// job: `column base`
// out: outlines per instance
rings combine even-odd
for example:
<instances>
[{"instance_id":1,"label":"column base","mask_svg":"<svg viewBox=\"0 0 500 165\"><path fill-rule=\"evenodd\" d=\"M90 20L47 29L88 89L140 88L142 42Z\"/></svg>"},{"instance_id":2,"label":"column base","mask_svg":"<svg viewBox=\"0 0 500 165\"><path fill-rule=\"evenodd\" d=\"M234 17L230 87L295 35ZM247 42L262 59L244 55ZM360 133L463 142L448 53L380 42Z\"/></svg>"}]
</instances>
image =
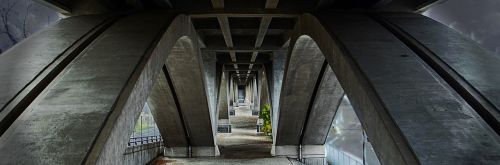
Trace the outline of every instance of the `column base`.
<instances>
[{"instance_id":1,"label":"column base","mask_svg":"<svg viewBox=\"0 0 500 165\"><path fill-rule=\"evenodd\" d=\"M197 147L191 147L191 156L194 157L211 157L218 156L220 155L218 147L209 147L199 146ZM187 147L165 147L164 149L164 153L163 155L167 157L187 157L189 156L188 151L189 153L189 148Z\"/></svg>"},{"instance_id":2,"label":"column base","mask_svg":"<svg viewBox=\"0 0 500 165\"><path fill-rule=\"evenodd\" d=\"M228 119L219 119L218 122L218 127L217 132L220 133L231 133L231 128L232 128L230 123Z\"/></svg>"}]
</instances>

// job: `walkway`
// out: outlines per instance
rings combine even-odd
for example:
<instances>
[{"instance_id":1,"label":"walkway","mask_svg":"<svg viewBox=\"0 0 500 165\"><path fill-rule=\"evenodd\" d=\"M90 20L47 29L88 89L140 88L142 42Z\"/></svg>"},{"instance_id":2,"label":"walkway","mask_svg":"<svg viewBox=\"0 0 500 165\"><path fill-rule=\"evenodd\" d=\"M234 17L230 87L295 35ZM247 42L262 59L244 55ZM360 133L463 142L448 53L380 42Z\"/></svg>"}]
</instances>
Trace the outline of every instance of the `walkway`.
<instances>
[{"instance_id":1,"label":"walkway","mask_svg":"<svg viewBox=\"0 0 500 165\"><path fill-rule=\"evenodd\" d=\"M251 110L246 106L241 106L235 109L235 116L231 116L230 119L232 126L232 133L218 133L217 137L220 153L220 157L208 158L177 158L173 159L165 157L155 161L155 164L160 165L180 165L185 164L200 165L204 164L212 165L229 164L233 165L247 164L262 165L266 164L281 165L301 164L294 160L285 158L272 157L270 153L272 145L272 138L256 132L256 124L258 117L251 115Z\"/></svg>"}]
</instances>

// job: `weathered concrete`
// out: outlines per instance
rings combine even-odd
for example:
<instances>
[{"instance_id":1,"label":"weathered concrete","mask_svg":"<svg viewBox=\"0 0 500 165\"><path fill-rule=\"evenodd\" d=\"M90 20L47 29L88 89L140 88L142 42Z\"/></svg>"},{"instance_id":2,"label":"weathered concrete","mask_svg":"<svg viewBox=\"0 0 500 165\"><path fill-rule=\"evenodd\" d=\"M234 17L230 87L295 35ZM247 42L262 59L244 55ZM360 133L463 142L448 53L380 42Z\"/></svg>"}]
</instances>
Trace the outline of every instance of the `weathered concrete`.
<instances>
[{"instance_id":1,"label":"weathered concrete","mask_svg":"<svg viewBox=\"0 0 500 165\"><path fill-rule=\"evenodd\" d=\"M283 78L287 56L287 54L282 52L278 52L280 53L274 53L272 57L273 57L273 81L272 79L273 84L272 101L272 123L273 137L276 137L276 133L279 113L279 100L281 92L282 86Z\"/></svg>"},{"instance_id":2,"label":"weathered concrete","mask_svg":"<svg viewBox=\"0 0 500 165\"><path fill-rule=\"evenodd\" d=\"M258 109L254 109L259 112L262 110L266 104L270 104L269 96L268 83L266 73L264 69L260 69L258 73L259 75L259 94L257 94L261 97L259 99L259 103L257 106Z\"/></svg>"},{"instance_id":3,"label":"weathered concrete","mask_svg":"<svg viewBox=\"0 0 500 165\"><path fill-rule=\"evenodd\" d=\"M258 94L259 89L258 86L259 86L257 82L257 77L253 77L252 79L252 83L254 87L252 90L253 90L252 94L253 93L252 97L253 101L252 105L251 110L255 111L259 111L258 106L259 94L258 96L259 92Z\"/></svg>"},{"instance_id":4,"label":"weathered concrete","mask_svg":"<svg viewBox=\"0 0 500 165\"><path fill-rule=\"evenodd\" d=\"M228 90L227 88L228 84L227 73L225 72L223 72L221 79L221 83L219 91L218 109L218 119L229 119L228 98L228 94L227 96Z\"/></svg>"},{"instance_id":5,"label":"weathered concrete","mask_svg":"<svg viewBox=\"0 0 500 165\"><path fill-rule=\"evenodd\" d=\"M233 81L233 86L234 98L233 102L234 102L233 106L236 107L240 106L239 105L239 87L237 83L238 82Z\"/></svg>"},{"instance_id":6,"label":"weathered concrete","mask_svg":"<svg viewBox=\"0 0 500 165\"><path fill-rule=\"evenodd\" d=\"M500 139L471 108L433 71L404 44L383 27L372 19L364 15L335 13L337 14L320 14L317 19L311 15L304 15L300 20L295 36L307 35L314 39L329 63L350 99L361 122L382 164L439 164L443 162L450 164L498 164L500 160L493 158L500 156Z\"/></svg>"},{"instance_id":7,"label":"weathered concrete","mask_svg":"<svg viewBox=\"0 0 500 165\"><path fill-rule=\"evenodd\" d=\"M460 84L456 84L455 90L462 90L463 92L459 92L462 97L467 97L466 101L481 114L484 118L488 118L487 122L500 134L500 58L496 57L493 53L481 48L476 42L453 30L431 19L421 15L413 14L393 13L395 14L383 14L382 16L406 33L410 35L428 49L431 53L439 59L435 60L444 63L443 68L450 68L451 74L457 74L454 78L459 80ZM425 28L420 28L417 26L425 26Z\"/></svg>"},{"instance_id":8,"label":"weathered concrete","mask_svg":"<svg viewBox=\"0 0 500 165\"><path fill-rule=\"evenodd\" d=\"M202 53L203 66L206 90L207 90L207 98L209 103L209 107L211 118L215 120L213 120L211 125L214 127L213 130L217 130L217 117L218 119L217 112L218 114L217 109L218 85L216 83L216 60L217 62L216 54L213 52L206 52Z\"/></svg>"},{"instance_id":9,"label":"weathered concrete","mask_svg":"<svg viewBox=\"0 0 500 165\"><path fill-rule=\"evenodd\" d=\"M167 55L178 39L184 36L196 38L194 29L187 16L180 16L175 19L172 15L157 13L142 13L123 18L107 30L90 45L75 62L66 68L62 73L28 108L5 133L0 139L0 153L1 164L106 164L117 163L125 150L129 136L135 125L135 120L143 106ZM208 140L211 136L204 136ZM210 121L207 125L210 129Z\"/></svg>"},{"instance_id":10,"label":"weathered concrete","mask_svg":"<svg viewBox=\"0 0 500 165\"><path fill-rule=\"evenodd\" d=\"M282 90L280 97L280 105L275 145L277 146L292 145L298 145L301 143L302 129L304 126L312 95L318 80L324 62L325 58L314 42L307 37L297 38L293 51L290 53L284 74Z\"/></svg>"},{"instance_id":11,"label":"weathered concrete","mask_svg":"<svg viewBox=\"0 0 500 165\"><path fill-rule=\"evenodd\" d=\"M165 144L166 150L170 150L170 148L177 147L177 148L184 147L188 147L188 140L186 136L186 131L184 128L184 124L178 109L175 101L176 97L170 87L173 84L169 84L165 75L162 71L159 75L147 100L147 102L154 118L160 132ZM167 152L165 154L167 155L171 152ZM187 152L182 153L187 155ZM173 154L168 156L174 156ZM180 153L175 154L179 155Z\"/></svg>"},{"instance_id":12,"label":"weathered concrete","mask_svg":"<svg viewBox=\"0 0 500 165\"><path fill-rule=\"evenodd\" d=\"M309 117L303 131L303 138L301 143L304 145L321 145L325 143L325 142L335 114L341 102L344 95L344 92L333 71L328 65L317 90L317 91L312 107L309 113Z\"/></svg>"},{"instance_id":13,"label":"weathered concrete","mask_svg":"<svg viewBox=\"0 0 500 165\"><path fill-rule=\"evenodd\" d=\"M229 133L231 133L231 122L229 117L228 96L228 89L227 91L228 83L227 72L223 72L221 78L221 83L219 91L218 106L217 105L218 111L218 132Z\"/></svg>"},{"instance_id":14,"label":"weathered concrete","mask_svg":"<svg viewBox=\"0 0 500 165\"><path fill-rule=\"evenodd\" d=\"M45 87L60 73L62 69L70 63L90 42L95 39L94 35L98 35L113 21L106 16L100 15L92 15L90 16L83 16L64 19L42 31L34 34L28 38L17 44L12 48L5 52L0 57L0 135L4 132Z\"/></svg>"},{"instance_id":15,"label":"weathered concrete","mask_svg":"<svg viewBox=\"0 0 500 165\"><path fill-rule=\"evenodd\" d=\"M174 89L176 92L181 111L184 118L190 141L190 146L203 147L211 147L215 150L214 146L215 146L214 136L216 131L210 123L217 118L212 118L210 111L205 85L204 74L202 68L203 63L200 55L195 43L187 38L178 41L182 46L177 49L173 49L166 59L166 67L172 80ZM198 151L193 150L193 154Z\"/></svg>"}]
</instances>

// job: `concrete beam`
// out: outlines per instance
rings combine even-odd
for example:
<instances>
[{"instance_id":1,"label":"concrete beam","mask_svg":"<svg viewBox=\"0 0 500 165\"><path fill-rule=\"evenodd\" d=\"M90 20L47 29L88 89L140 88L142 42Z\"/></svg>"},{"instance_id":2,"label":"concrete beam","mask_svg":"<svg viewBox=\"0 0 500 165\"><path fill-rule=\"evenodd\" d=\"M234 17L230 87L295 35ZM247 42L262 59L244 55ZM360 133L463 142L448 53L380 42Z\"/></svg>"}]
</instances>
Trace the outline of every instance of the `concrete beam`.
<instances>
[{"instance_id":1,"label":"concrete beam","mask_svg":"<svg viewBox=\"0 0 500 165\"><path fill-rule=\"evenodd\" d=\"M201 49L202 51L215 52L230 52L232 51L241 53L260 52L270 52L283 51L287 51L286 49L277 47L268 47L262 48L246 47L242 47L232 48L222 47L220 48L205 48Z\"/></svg>"},{"instance_id":2,"label":"concrete beam","mask_svg":"<svg viewBox=\"0 0 500 165\"><path fill-rule=\"evenodd\" d=\"M297 40L295 44L294 49L290 54L289 61L286 66L283 81L283 85L280 100L280 105L275 145L277 146L292 145L298 146L301 142L302 128L304 126L310 103L317 81L321 81L321 77L319 77L325 59L321 51L315 47L316 43L315 42L304 37Z\"/></svg>"},{"instance_id":3,"label":"concrete beam","mask_svg":"<svg viewBox=\"0 0 500 165\"><path fill-rule=\"evenodd\" d=\"M156 77L158 77L148 98L147 102L154 118L162 137L166 147L166 151L175 150L181 150L175 148L187 148L189 145L189 143L182 115L178 107L178 101L176 101L177 97L175 93L171 88L173 84L167 79L166 75L163 71ZM166 152L165 155L168 156L179 157L177 156L186 157L188 154L188 152Z\"/></svg>"},{"instance_id":4,"label":"concrete beam","mask_svg":"<svg viewBox=\"0 0 500 165\"><path fill-rule=\"evenodd\" d=\"M326 70L323 76L320 84L318 88L311 108L302 134L303 137L301 143L303 145L323 145L325 142L327 137L335 114L341 102L344 95L344 91L330 66L327 66Z\"/></svg>"},{"instance_id":5,"label":"concrete beam","mask_svg":"<svg viewBox=\"0 0 500 165\"><path fill-rule=\"evenodd\" d=\"M198 11L190 11L188 15L192 18L204 18L225 17L248 18L262 17L285 18L296 18L300 16L303 12L304 11L294 10L272 9L253 9L243 8L233 9L229 9L225 8L227 9L216 9L205 11L200 10Z\"/></svg>"},{"instance_id":6,"label":"concrete beam","mask_svg":"<svg viewBox=\"0 0 500 165\"><path fill-rule=\"evenodd\" d=\"M440 164L444 162L451 164L473 164L478 161L487 164L499 164L498 160L489 158L493 156L500 156L496 151L500 150L500 140L498 136L455 91L410 48L379 23L366 15L335 13L337 14L321 14L316 17L309 15L303 16L300 21L294 38L305 35L309 36L316 41L319 48L325 56L349 98L382 164ZM476 63L481 67L481 60L476 59L468 62ZM456 38L450 37L442 38L453 43ZM479 69L486 73L487 69Z\"/></svg>"},{"instance_id":7,"label":"concrete beam","mask_svg":"<svg viewBox=\"0 0 500 165\"><path fill-rule=\"evenodd\" d=\"M169 75L172 80L174 89L177 95L178 102L186 124L186 128L188 132L191 146L202 147L211 147L215 146L214 137L215 130L212 127L212 121L217 119L211 117L207 95L208 95L205 84L206 82L202 68L203 62L196 45L188 38L184 38L178 41L179 47L175 47L168 56L165 63Z\"/></svg>"},{"instance_id":8,"label":"concrete beam","mask_svg":"<svg viewBox=\"0 0 500 165\"><path fill-rule=\"evenodd\" d=\"M182 36L196 40L195 31L187 16L180 16L176 17L163 13L158 12L131 15L121 19L110 27L82 52L80 57L68 66L40 95L27 109L0 138L0 158L4 164L118 164L122 157L135 124L136 119L142 108L170 51ZM194 153L210 150L211 154L215 155L217 150L213 145L193 149ZM204 140L211 137L207 136L203 136ZM37 50L47 49L44 47ZM198 63L197 68L201 68Z\"/></svg>"},{"instance_id":9,"label":"concrete beam","mask_svg":"<svg viewBox=\"0 0 500 165\"><path fill-rule=\"evenodd\" d=\"M2 78L0 81L0 112L0 136L4 132L31 103L65 67L69 65L83 50L87 46L99 35L113 23L117 18L100 15L94 15L92 16L78 16L60 20L57 24L31 36L14 47L3 53L0 57L0 74Z\"/></svg>"},{"instance_id":10,"label":"concrete beam","mask_svg":"<svg viewBox=\"0 0 500 165\"><path fill-rule=\"evenodd\" d=\"M423 16L411 14L400 14L385 14L380 16L383 22L387 22L388 29L393 29L392 32L408 45L425 61L458 92L497 133L500 134L500 98L500 81L500 70L500 59L490 52L482 48L473 41L466 37L433 20ZM416 23L426 25L426 29L420 29L415 27Z\"/></svg>"}]
</instances>

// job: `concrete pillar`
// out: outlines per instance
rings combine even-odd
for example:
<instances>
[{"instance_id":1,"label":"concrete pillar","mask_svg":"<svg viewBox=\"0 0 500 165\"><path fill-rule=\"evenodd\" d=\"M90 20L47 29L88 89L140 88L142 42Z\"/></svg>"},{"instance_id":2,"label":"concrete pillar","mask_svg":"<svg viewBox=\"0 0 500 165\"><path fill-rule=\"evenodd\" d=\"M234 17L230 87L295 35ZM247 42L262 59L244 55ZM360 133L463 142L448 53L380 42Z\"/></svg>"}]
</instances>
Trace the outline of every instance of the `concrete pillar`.
<instances>
[{"instance_id":1,"label":"concrete pillar","mask_svg":"<svg viewBox=\"0 0 500 165\"><path fill-rule=\"evenodd\" d=\"M253 111L252 114L257 115L259 114L260 110L262 110L266 104L270 104L269 93L268 88L269 90L268 86L266 73L264 69L260 69L258 74L261 76L259 76L260 80L259 96L259 102L258 109Z\"/></svg>"},{"instance_id":2,"label":"concrete pillar","mask_svg":"<svg viewBox=\"0 0 500 165\"><path fill-rule=\"evenodd\" d=\"M258 87L257 79L257 75L255 75L255 76L252 80L254 88L253 89L253 106L252 111L257 111L258 113L259 109L259 98L258 100L259 96Z\"/></svg>"},{"instance_id":3,"label":"concrete pillar","mask_svg":"<svg viewBox=\"0 0 500 165\"><path fill-rule=\"evenodd\" d=\"M229 82L228 81L229 91L229 103L230 107L234 106L234 91L233 78L230 76L233 76L228 74L228 78L227 78Z\"/></svg>"},{"instance_id":4,"label":"concrete pillar","mask_svg":"<svg viewBox=\"0 0 500 165\"><path fill-rule=\"evenodd\" d=\"M239 105L239 86L237 82L235 80L233 84L234 85L233 90L234 88L234 107L238 107Z\"/></svg>"},{"instance_id":5,"label":"concrete pillar","mask_svg":"<svg viewBox=\"0 0 500 165\"><path fill-rule=\"evenodd\" d=\"M218 119L217 112L217 101L218 87L216 83L216 61L217 61L215 52L203 52L202 55L204 72L205 84L206 87L210 113L212 119L212 126L214 127L213 130L217 130L217 117Z\"/></svg>"},{"instance_id":6,"label":"concrete pillar","mask_svg":"<svg viewBox=\"0 0 500 165\"><path fill-rule=\"evenodd\" d=\"M297 146L301 144L302 130L306 120L306 116L308 115L309 105L314 93L316 84L321 81L321 77L318 77L325 71L321 69L325 67L325 58L319 49L315 49L315 44L313 40L299 39L295 45L301 45L292 51L283 80L283 86L280 101L280 105L276 137L275 146ZM275 154L280 155L279 150L276 150Z\"/></svg>"},{"instance_id":7,"label":"concrete pillar","mask_svg":"<svg viewBox=\"0 0 500 165\"><path fill-rule=\"evenodd\" d=\"M190 50L195 53L188 57L201 61L196 42L189 42L190 38L196 41L195 31L187 16L175 16L159 12L153 13L145 13L129 15L119 20L106 30L81 52L79 57L66 67L42 93L15 122L0 139L0 158L4 164L120 164L136 120L146 101L169 52L177 50ZM186 116L199 117L194 124L203 131L192 129L190 140L194 147L194 155L199 154L198 145L210 148L211 155L215 155L216 151L211 130L208 108L201 70L200 62L195 62L198 74L188 74L196 78L201 85L193 93L200 94L203 99L195 98L203 107L193 107L197 115L187 113ZM180 94L187 92L175 88L183 111L191 108L182 105L183 98ZM37 50L50 49L49 44ZM204 134L199 137L195 132ZM181 43L176 41L186 41Z\"/></svg>"},{"instance_id":8,"label":"concrete pillar","mask_svg":"<svg viewBox=\"0 0 500 165\"><path fill-rule=\"evenodd\" d=\"M272 102L272 123L273 137L276 137L276 132L278 124L279 109L280 101L280 96L282 87L283 77L285 69L285 65L287 58L287 54L284 52L275 52L272 57L273 59L273 82L273 88L270 90L273 90L272 97L273 97Z\"/></svg>"},{"instance_id":9,"label":"concrete pillar","mask_svg":"<svg viewBox=\"0 0 500 165\"><path fill-rule=\"evenodd\" d=\"M188 157L188 152L189 140L187 136L187 129L186 131L182 115L179 110L177 106L175 92L170 88L173 84L167 79L166 75L162 71L158 76L158 77L148 98L147 102L157 125L162 137L164 141L165 149L164 155L174 157Z\"/></svg>"},{"instance_id":10,"label":"concrete pillar","mask_svg":"<svg viewBox=\"0 0 500 165\"><path fill-rule=\"evenodd\" d=\"M330 66L327 66L315 95L314 101L311 108L309 113L308 118L304 126L301 144L304 145L323 145L326 140L330 126L331 126L334 116L336 113L337 109L342 101L344 95L344 91L341 86L336 76Z\"/></svg>"},{"instance_id":11,"label":"concrete pillar","mask_svg":"<svg viewBox=\"0 0 500 165\"><path fill-rule=\"evenodd\" d=\"M186 128L188 132L191 147L193 152L193 156L214 156L219 154L215 139L217 126L212 126L212 123L216 123L217 119L217 116L212 116L209 104L206 90L204 73L202 69L203 62L199 53L199 50L189 48L188 42L191 40L179 40L181 46L188 46L188 48L173 49L167 57L165 64L173 84L174 89L177 95L177 99L186 124Z\"/></svg>"},{"instance_id":12,"label":"concrete pillar","mask_svg":"<svg viewBox=\"0 0 500 165\"><path fill-rule=\"evenodd\" d=\"M245 102L248 107L250 107L251 103L252 92L251 88L251 84L250 82L245 85L246 86L245 90L246 88L245 97Z\"/></svg>"},{"instance_id":13,"label":"concrete pillar","mask_svg":"<svg viewBox=\"0 0 500 165\"><path fill-rule=\"evenodd\" d=\"M400 41L406 34L395 33L398 28L389 30L378 21L366 15L349 13L343 14L332 14L306 15L301 18L297 38L309 37L317 42L318 47L325 56L349 98L359 119L382 164L440 164L444 162L451 164L472 164L479 162L486 164L498 164L499 160L492 160L490 156L500 156L500 138L484 121L463 97L457 93L448 80L453 78L448 77L435 67L430 67L430 62L418 54L429 50L420 44L429 42L424 40L416 43L404 42ZM446 28L424 28L430 24L439 24L433 21L422 23L412 22L411 26L420 25L422 33L430 31L436 31L435 35L429 35L425 38L439 38L443 39L441 50L457 50L450 49L449 45L459 45L469 47L458 43L462 40L448 33ZM475 63L474 67L466 70L478 69L475 76L494 70L493 66L481 61L487 58L470 58L466 63ZM460 61L461 54L447 52L446 55L455 56L454 61ZM487 78L478 78L482 81L489 82L494 82ZM473 146L474 150L463 146Z\"/></svg>"},{"instance_id":14,"label":"concrete pillar","mask_svg":"<svg viewBox=\"0 0 500 165\"><path fill-rule=\"evenodd\" d=\"M229 133L231 133L231 127L229 115L228 100L228 94L227 96L228 90L227 91L228 84L227 75L224 71L221 77L221 83L219 91L220 96L218 102L218 132Z\"/></svg>"}]
</instances>

